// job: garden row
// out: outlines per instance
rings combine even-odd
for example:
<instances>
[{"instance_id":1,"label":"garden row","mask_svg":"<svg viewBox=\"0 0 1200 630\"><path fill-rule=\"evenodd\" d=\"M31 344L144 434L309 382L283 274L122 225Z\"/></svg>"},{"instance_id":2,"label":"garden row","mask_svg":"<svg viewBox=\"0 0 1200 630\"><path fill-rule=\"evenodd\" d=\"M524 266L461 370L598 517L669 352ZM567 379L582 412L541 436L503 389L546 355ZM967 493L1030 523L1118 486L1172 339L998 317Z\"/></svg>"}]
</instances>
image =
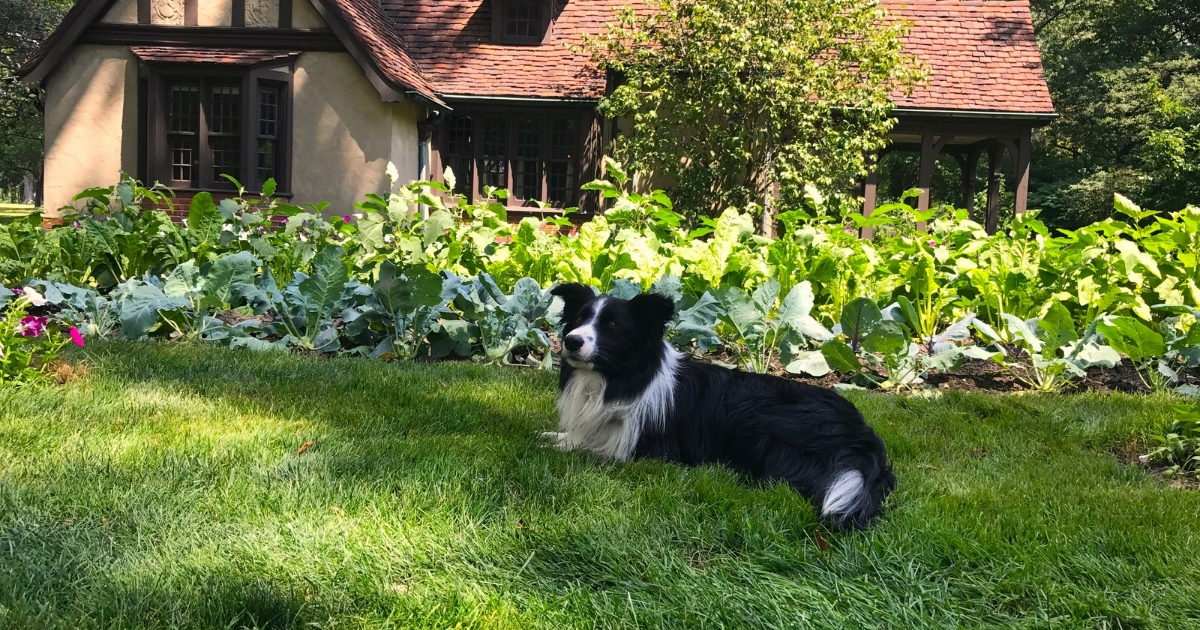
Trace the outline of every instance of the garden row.
<instances>
[{"instance_id":1,"label":"garden row","mask_svg":"<svg viewBox=\"0 0 1200 630\"><path fill-rule=\"evenodd\" d=\"M551 365L557 308L547 289L556 282L580 282L621 297L650 289L674 298L678 313L669 333L672 342L697 354L709 353L759 372L779 365L797 374L851 373L859 385L901 389L919 386L930 371L952 372L965 360L991 360L1032 389L1057 390L1093 367L1114 367L1127 356L1148 386L1176 389L1181 371L1200 364L1200 285L1200 210L1193 208L1169 215L1142 210L1120 197L1115 207L1123 217L1052 236L1032 214L1016 218L1006 232L990 237L962 211L923 216L902 203L880 207L871 218L833 216L813 194L806 207L779 214L779 238L764 238L755 231L757 208L733 209L689 227L664 193L636 194L618 165L608 163L608 180L585 185L606 199L609 210L562 236L565 217L508 224L499 190L472 204L430 181L392 188L388 195L369 195L352 213L330 217L325 205L296 207L272 197L272 188L215 203L207 193L195 195L182 225L164 213L170 192L129 181L79 194L86 207L57 228L43 230L39 216L0 226L0 283L23 292L0 291L0 309L8 302L63 327L72 326L90 336L159 337L202 340L258 350L291 348L377 357L474 357L480 361ZM910 230L913 219L932 219L927 234ZM873 240L858 239L858 228L875 227ZM10 315L9 328L23 326Z\"/></svg>"}]
</instances>

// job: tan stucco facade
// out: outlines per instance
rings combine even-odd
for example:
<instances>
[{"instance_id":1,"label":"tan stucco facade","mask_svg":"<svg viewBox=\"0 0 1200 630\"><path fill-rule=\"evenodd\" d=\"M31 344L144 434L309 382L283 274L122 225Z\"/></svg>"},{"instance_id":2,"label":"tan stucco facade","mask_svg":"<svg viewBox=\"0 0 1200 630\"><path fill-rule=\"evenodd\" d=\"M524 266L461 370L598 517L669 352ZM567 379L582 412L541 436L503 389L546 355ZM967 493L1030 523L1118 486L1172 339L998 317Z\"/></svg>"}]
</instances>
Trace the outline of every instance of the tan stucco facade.
<instances>
[{"instance_id":1,"label":"tan stucco facade","mask_svg":"<svg viewBox=\"0 0 1200 630\"><path fill-rule=\"evenodd\" d=\"M428 115L424 107L413 102L385 103L349 52L305 52L296 59L293 77L291 193L295 204L330 202L330 213L347 213L366 194L387 189L386 164L395 163L404 184L418 178L418 122ZM126 46L76 45L45 82L46 95L44 201L48 214L69 203L72 196L85 188L114 185L122 172L136 174L138 158L138 62ZM230 17L231 0L199 0L200 25L228 25ZM308 0L296 0L292 8L295 28L325 28L325 23ZM137 0L118 0L103 19L108 22L137 23ZM183 0L152 0L152 19L174 20L174 3L181 7ZM278 0L246 0L262 20L278 9Z\"/></svg>"},{"instance_id":2,"label":"tan stucco facade","mask_svg":"<svg viewBox=\"0 0 1200 630\"><path fill-rule=\"evenodd\" d=\"M294 28L303 29L310 29L327 28L326 24L316 9L309 0L293 0L293 8L292 23Z\"/></svg>"},{"instance_id":3,"label":"tan stucco facade","mask_svg":"<svg viewBox=\"0 0 1200 630\"><path fill-rule=\"evenodd\" d=\"M101 20L102 23L115 23L134 24L138 22L137 5L137 0L117 0Z\"/></svg>"},{"instance_id":4,"label":"tan stucco facade","mask_svg":"<svg viewBox=\"0 0 1200 630\"><path fill-rule=\"evenodd\" d=\"M135 173L137 157L137 63L129 48L121 46L79 45L73 48L46 82L44 193L44 205L48 214L55 214L58 208L69 204L72 196L88 187L108 186L117 182L122 172Z\"/></svg>"},{"instance_id":5,"label":"tan stucco facade","mask_svg":"<svg viewBox=\"0 0 1200 630\"><path fill-rule=\"evenodd\" d=\"M292 192L296 203L330 201L330 212L349 213L366 192L382 192L387 188L386 167L389 160L395 164L404 183L417 178L417 122L425 116L424 108L410 102L384 103L349 53L304 53L297 62L294 77L294 99Z\"/></svg>"}]
</instances>

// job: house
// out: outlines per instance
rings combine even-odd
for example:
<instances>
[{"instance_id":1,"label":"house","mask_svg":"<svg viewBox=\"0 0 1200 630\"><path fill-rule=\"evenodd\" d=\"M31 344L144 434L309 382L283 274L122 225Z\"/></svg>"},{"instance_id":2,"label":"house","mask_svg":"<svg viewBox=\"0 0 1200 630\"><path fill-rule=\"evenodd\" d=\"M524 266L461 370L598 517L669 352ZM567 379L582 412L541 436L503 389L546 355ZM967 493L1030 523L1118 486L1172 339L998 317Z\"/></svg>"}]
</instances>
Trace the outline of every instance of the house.
<instances>
[{"instance_id":1,"label":"house","mask_svg":"<svg viewBox=\"0 0 1200 630\"><path fill-rule=\"evenodd\" d=\"M121 171L166 184L185 197L200 190L231 193L230 175L254 191L269 177L278 181L278 193L297 203L329 201L337 211L386 186L386 164L395 163L404 181L439 175L447 165L458 174L457 190L477 196L485 185L510 189L508 203L516 215L536 209L534 203L593 208L577 187L597 175L602 153L616 127L598 115L594 106L606 89L606 77L566 45L587 32L599 32L624 0L80 0L21 73L25 81L42 83L46 90L44 198L47 209L68 204L72 194L89 186L110 185ZM927 191L936 155L948 152L971 170L984 153L991 159L989 212L998 200L998 165L1003 151L1011 155L1018 175L1016 211L1025 210L1031 131L1054 117L1026 0L883 0L892 12L915 24L904 45L931 68L930 82L910 95L898 95L892 149L922 153L921 184ZM873 177L863 189L868 214L875 203ZM975 190L974 176L964 179L964 189Z\"/></svg>"}]
</instances>

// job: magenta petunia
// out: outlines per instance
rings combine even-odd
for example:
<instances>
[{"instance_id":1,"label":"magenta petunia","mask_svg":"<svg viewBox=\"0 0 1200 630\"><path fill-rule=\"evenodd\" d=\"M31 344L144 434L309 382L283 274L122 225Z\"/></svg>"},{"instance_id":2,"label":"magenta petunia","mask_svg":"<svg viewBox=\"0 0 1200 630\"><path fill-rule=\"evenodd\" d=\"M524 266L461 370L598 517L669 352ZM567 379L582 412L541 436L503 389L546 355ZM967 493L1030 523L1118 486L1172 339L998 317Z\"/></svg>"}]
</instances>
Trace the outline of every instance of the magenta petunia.
<instances>
[{"instance_id":1,"label":"magenta petunia","mask_svg":"<svg viewBox=\"0 0 1200 630\"><path fill-rule=\"evenodd\" d=\"M17 327L17 333L22 336L27 337L38 337L44 331L47 321L47 317L37 317L30 315L23 318Z\"/></svg>"},{"instance_id":2,"label":"magenta petunia","mask_svg":"<svg viewBox=\"0 0 1200 630\"><path fill-rule=\"evenodd\" d=\"M350 223L351 221L351 216L349 215L344 215L342 218L344 223Z\"/></svg>"},{"instance_id":3,"label":"magenta petunia","mask_svg":"<svg viewBox=\"0 0 1200 630\"><path fill-rule=\"evenodd\" d=\"M76 327L70 327L69 332L70 337L72 341L76 346L83 347L85 344L84 339L82 335Z\"/></svg>"}]
</instances>

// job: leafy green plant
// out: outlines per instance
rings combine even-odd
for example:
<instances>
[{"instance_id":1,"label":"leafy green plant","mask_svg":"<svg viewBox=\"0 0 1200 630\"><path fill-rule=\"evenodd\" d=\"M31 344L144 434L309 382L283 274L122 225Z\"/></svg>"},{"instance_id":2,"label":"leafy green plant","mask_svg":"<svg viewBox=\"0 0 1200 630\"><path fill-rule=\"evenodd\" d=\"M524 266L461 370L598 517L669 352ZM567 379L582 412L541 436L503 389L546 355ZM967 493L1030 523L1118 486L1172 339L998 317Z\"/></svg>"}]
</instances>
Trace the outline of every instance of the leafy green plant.
<instances>
[{"instance_id":1,"label":"leafy green plant","mask_svg":"<svg viewBox=\"0 0 1200 630\"><path fill-rule=\"evenodd\" d=\"M558 315L552 295L530 277L518 280L511 295L506 295L489 275L483 274L478 277L467 280L455 277L448 278L446 293L453 296L453 306L469 322L465 328L471 339L477 340L483 352L482 360L489 363L512 363L513 352L541 352L544 356L535 364L547 369L554 364L549 351L551 342L545 331L558 326Z\"/></svg>"},{"instance_id":2,"label":"leafy green plant","mask_svg":"<svg viewBox=\"0 0 1200 630\"><path fill-rule=\"evenodd\" d=\"M761 373L768 371L786 339L793 346L798 346L810 340L820 342L831 338L833 334L810 315L813 305L812 286L806 281L795 285L783 299L779 300L779 283L771 279L750 293L735 287L722 287L714 295L722 310L718 318L731 333L726 337L728 347L733 351L742 365L748 370Z\"/></svg>"},{"instance_id":3,"label":"leafy green plant","mask_svg":"<svg viewBox=\"0 0 1200 630\"><path fill-rule=\"evenodd\" d=\"M82 335L74 328L70 328L70 337L62 335L48 317L31 315L27 313L31 306L44 306L45 298L35 290L27 288L23 290L13 299L10 290L0 285L0 293L6 294L0 302L0 387L15 385L44 380L52 363L71 339L78 345L83 345Z\"/></svg>"},{"instance_id":4,"label":"leafy green plant","mask_svg":"<svg viewBox=\"0 0 1200 630\"><path fill-rule=\"evenodd\" d=\"M1164 474L1169 477L1179 474L1195 473L1200 467L1200 413L1194 405L1175 405L1173 408L1176 418L1166 433L1160 436L1155 436L1154 441L1159 445L1141 458L1145 462L1166 467Z\"/></svg>"},{"instance_id":5,"label":"leafy green plant","mask_svg":"<svg viewBox=\"0 0 1200 630\"><path fill-rule=\"evenodd\" d=\"M1112 348L1098 344L1100 318L1091 324L1082 336L1078 334L1069 313L1061 303L1051 302L1042 318L1026 321L1007 313L1003 314L1009 339L1013 340L1011 345L1003 343L1004 337L982 321L974 321L975 329L995 343L992 359L1019 380L1033 389L1047 392L1060 390L1073 379L1085 376L1087 368L1094 366L1114 367L1121 358Z\"/></svg>"}]
</instances>

